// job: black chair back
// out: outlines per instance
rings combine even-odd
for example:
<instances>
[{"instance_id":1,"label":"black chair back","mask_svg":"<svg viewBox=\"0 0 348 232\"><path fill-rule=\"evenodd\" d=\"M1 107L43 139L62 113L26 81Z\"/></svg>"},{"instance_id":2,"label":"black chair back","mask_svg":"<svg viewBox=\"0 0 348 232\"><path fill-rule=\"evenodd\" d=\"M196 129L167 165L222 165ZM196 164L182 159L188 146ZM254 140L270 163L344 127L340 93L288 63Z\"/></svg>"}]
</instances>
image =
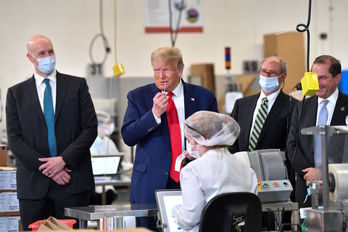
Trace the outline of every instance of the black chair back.
<instances>
[{"instance_id":1,"label":"black chair back","mask_svg":"<svg viewBox=\"0 0 348 232\"><path fill-rule=\"evenodd\" d=\"M239 231L256 232L261 231L262 227L262 208L261 203L257 195L247 192L235 192L231 193L226 193L220 194L211 199L204 208L202 214L201 218L199 232L235 232Z\"/></svg>"}]
</instances>

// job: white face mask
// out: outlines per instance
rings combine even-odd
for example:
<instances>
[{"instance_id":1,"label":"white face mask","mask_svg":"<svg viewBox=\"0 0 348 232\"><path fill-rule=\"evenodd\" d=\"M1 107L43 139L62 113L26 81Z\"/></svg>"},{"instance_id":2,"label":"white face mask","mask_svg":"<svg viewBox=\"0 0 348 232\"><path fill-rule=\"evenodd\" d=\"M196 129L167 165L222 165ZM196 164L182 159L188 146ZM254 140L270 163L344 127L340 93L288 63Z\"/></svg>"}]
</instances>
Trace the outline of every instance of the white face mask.
<instances>
[{"instance_id":1,"label":"white face mask","mask_svg":"<svg viewBox=\"0 0 348 232\"><path fill-rule=\"evenodd\" d=\"M109 127L106 129L105 130L105 134L108 136L110 136L113 132L115 128L115 127L114 123L110 123Z\"/></svg>"},{"instance_id":2,"label":"white face mask","mask_svg":"<svg viewBox=\"0 0 348 232\"><path fill-rule=\"evenodd\" d=\"M192 157L198 159L196 158L200 158L200 154L199 154L198 150L193 151L192 149L192 145L186 140L186 149L189 155ZM197 147L200 145L194 145Z\"/></svg>"}]
</instances>

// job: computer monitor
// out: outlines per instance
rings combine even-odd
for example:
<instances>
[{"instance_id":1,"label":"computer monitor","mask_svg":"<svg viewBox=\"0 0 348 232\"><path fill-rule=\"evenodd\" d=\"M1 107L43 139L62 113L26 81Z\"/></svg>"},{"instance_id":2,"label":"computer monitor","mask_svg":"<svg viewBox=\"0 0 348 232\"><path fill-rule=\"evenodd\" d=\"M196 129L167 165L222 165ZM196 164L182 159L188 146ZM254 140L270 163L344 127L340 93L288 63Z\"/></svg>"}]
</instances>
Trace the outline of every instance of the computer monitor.
<instances>
[{"instance_id":1,"label":"computer monitor","mask_svg":"<svg viewBox=\"0 0 348 232\"><path fill-rule=\"evenodd\" d=\"M91 160L92 164L93 175L96 176L103 176L116 175L120 167L121 162L123 157L123 154L118 154L116 155L106 155L92 156Z\"/></svg>"},{"instance_id":2,"label":"computer monitor","mask_svg":"<svg viewBox=\"0 0 348 232\"><path fill-rule=\"evenodd\" d=\"M157 189L155 193L156 197L157 206L159 211L160 221L163 228L163 232L175 232L184 231L181 227L177 225L176 219L176 215L172 215L174 214L174 210L173 209L179 205L182 205L183 203L181 190L173 190L167 189L165 190L161 189Z\"/></svg>"}]
</instances>

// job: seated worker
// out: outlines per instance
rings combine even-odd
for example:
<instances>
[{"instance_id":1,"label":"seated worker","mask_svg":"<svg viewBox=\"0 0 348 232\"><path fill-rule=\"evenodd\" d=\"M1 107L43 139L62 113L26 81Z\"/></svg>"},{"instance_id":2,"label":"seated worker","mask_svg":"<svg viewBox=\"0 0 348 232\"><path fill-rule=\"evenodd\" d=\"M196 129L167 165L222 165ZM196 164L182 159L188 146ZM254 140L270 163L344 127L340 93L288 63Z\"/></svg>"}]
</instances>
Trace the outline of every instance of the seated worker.
<instances>
[{"instance_id":1,"label":"seated worker","mask_svg":"<svg viewBox=\"0 0 348 232\"><path fill-rule=\"evenodd\" d=\"M180 182L183 198L183 205L178 208L176 212L177 223L186 231L198 231L202 211L205 205L216 195L228 192L251 192L257 194L257 178L255 172L240 160L232 155L226 147L233 145L239 135L240 129L239 125L232 117L218 113L206 111L198 111L185 120L185 131L187 155L196 158L185 166L181 171L180 176Z\"/></svg>"},{"instance_id":2,"label":"seated worker","mask_svg":"<svg viewBox=\"0 0 348 232\"><path fill-rule=\"evenodd\" d=\"M94 142L90 148L91 156L106 155L113 155L119 153L119 152L114 142L108 137L114 130L114 124L112 121L110 114L102 111L98 111L96 112L98 123L98 133L97 137ZM102 189L101 185L96 187L96 192L91 195L90 200L90 205L102 205L102 195L101 197ZM106 205L112 204L112 203L117 197L117 193L112 185L105 186L106 196Z\"/></svg>"},{"instance_id":3,"label":"seated worker","mask_svg":"<svg viewBox=\"0 0 348 232\"><path fill-rule=\"evenodd\" d=\"M97 111L96 114L97 114L98 126L98 135L91 147L90 150L92 156L103 155L110 155L119 153L119 152L115 144L109 137L114 130L114 126L115 127L110 115L108 113L101 111Z\"/></svg>"}]
</instances>

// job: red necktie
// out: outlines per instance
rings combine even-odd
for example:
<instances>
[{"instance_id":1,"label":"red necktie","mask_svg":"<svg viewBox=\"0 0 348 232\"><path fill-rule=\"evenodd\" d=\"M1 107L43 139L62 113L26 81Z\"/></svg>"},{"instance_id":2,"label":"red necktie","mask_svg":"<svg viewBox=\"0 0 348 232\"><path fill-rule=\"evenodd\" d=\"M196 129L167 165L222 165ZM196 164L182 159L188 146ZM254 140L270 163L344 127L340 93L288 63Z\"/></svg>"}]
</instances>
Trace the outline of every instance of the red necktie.
<instances>
[{"instance_id":1,"label":"red necktie","mask_svg":"<svg viewBox=\"0 0 348 232\"><path fill-rule=\"evenodd\" d=\"M172 99L173 93L174 92L169 92L168 95L168 104L166 109L167 113L167 118L169 130L171 146L171 159L170 176L172 179L178 183L180 178L180 173L175 171L175 163L177 158L182 152L181 138L180 127L177 110L175 105Z\"/></svg>"}]
</instances>

